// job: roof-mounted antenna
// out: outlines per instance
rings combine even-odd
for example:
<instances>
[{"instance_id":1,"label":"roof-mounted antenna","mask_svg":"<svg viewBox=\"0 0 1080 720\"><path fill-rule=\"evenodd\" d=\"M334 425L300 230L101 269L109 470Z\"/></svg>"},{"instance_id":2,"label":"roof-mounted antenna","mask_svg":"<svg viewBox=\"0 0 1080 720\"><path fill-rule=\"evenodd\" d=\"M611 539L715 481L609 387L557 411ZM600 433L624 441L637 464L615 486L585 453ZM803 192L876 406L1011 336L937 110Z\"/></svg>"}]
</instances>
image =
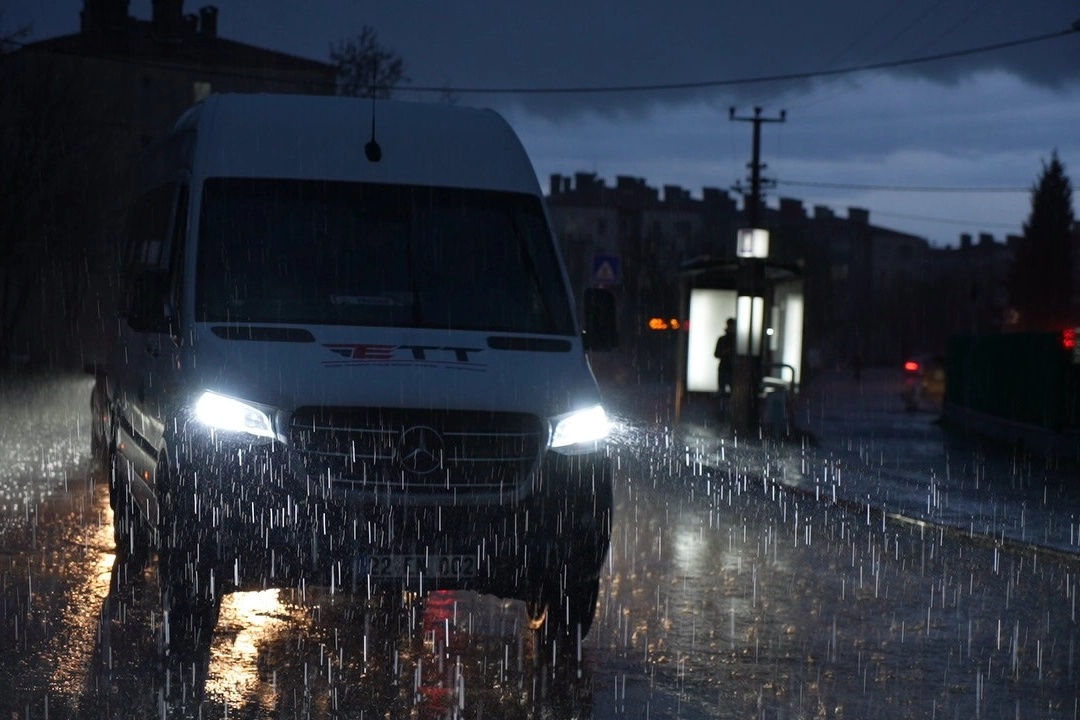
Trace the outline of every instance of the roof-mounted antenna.
<instances>
[{"instance_id":1,"label":"roof-mounted antenna","mask_svg":"<svg viewBox=\"0 0 1080 720\"><path fill-rule=\"evenodd\" d=\"M369 161L375 163L380 161L382 156L381 147L376 139L375 126L375 107L377 95L377 90L376 86L378 65L377 60L373 68L373 79L371 87L372 107L371 132L371 138L365 146L365 155Z\"/></svg>"}]
</instances>

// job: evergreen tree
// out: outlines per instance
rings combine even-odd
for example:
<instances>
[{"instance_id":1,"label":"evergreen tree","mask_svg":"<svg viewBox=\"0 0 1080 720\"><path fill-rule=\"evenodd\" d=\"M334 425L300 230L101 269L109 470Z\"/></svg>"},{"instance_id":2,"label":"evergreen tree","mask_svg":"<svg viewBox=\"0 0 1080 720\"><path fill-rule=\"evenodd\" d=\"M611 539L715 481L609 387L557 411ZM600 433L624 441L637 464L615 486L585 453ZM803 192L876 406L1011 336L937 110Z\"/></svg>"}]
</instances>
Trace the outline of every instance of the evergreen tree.
<instances>
[{"instance_id":1,"label":"evergreen tree","mask_svg":"<svg viewBox=\"0 0 1080 720\"><path fill-rule=\"evenodd\" d=\"M1010 279L1011 304L1018 314L1020 329L1031 331L1060 330L1072 320L1073 277L1072 232L1075 219L1072 203L1072 185L1055 150L1049 163L1043 163L1043 171L1032 191L1030 216L1024 225L1023 237L1017 246Z\"/></svg>"},{"instance_id":2,"label":"evergreen tree","mask_svg":"<svg viewBox=\"0 0 1080 720\"><path fill-rule=\"evenodd\" d=\"M337 78L338 94L351 96L389 98L392 89L400 83L406 83L410 80L404 73L404 61L393 51L385 48L380 44L376 30L366 24L356 38L338 43L330 52L331 62L338 67Z\"/></svg>"}]
</instances>

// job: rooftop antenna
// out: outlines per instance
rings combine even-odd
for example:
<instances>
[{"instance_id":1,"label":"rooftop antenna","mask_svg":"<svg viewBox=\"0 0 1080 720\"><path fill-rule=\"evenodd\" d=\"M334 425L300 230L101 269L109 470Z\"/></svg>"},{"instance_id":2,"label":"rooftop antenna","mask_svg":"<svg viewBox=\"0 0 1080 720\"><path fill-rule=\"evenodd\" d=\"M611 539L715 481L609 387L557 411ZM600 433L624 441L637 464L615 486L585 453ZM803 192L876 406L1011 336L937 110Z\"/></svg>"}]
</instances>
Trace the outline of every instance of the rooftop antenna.
<instances>
[{"instance_id":1,"label":"rooftop antenna","mask_svg":"<svg viewBox=\"0 0 1080 720\"><path fill-rule=\"evenodd\" d=\"M372 107L371 130L371 138L365 146L365 155L369 161L375 163L381 161L382 153L381 147L376 139L375 128L375 108L377 96L377 89L376 84L377 80L378 62L376 61L373 68L373 76L371 88Z\"/></svg>"}]
</instances>

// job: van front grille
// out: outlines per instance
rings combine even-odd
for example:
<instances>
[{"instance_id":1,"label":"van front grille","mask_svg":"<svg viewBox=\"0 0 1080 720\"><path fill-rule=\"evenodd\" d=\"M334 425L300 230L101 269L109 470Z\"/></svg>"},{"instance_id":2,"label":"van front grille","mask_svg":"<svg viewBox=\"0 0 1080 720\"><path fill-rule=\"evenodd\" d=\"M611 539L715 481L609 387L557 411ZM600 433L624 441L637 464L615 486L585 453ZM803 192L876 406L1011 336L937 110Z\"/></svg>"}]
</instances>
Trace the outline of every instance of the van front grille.
<instances>
[{"instance_id":1,"label":"van front grille","mask_svg":"<svg viewBox=\"0 0 1080 720\"><path fill-rule=\"evenodd\" d=\"M387 408L305 407L295 412L291 425L291 444L306 476L329 481L334 490L389 496L406 495L425 497L449 494L455 497L511 493L532 473L548 435L539 417L521 413Z\"/></svg>"}]
</instances>

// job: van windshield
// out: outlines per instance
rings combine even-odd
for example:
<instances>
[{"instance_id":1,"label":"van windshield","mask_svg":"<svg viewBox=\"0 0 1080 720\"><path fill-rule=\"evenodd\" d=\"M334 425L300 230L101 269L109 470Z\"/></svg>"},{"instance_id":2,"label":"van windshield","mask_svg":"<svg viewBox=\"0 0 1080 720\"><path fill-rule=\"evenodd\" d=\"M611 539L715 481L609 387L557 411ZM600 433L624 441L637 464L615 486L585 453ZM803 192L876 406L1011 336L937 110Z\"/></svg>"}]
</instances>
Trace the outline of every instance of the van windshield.
<instances>
[{"instance_id":1,"label":"van windshield","mask_svg":"<svg viewBox=\"0 0 1080 720\"><path fill-rule=\"evenodd\" d=\"M574 332L569 301L539 198L504 192L413 186L276 179L216 178L204 182L197 261L196 320L218 322L404 326L570 335Z\"/></svg>"}]
</instances>

